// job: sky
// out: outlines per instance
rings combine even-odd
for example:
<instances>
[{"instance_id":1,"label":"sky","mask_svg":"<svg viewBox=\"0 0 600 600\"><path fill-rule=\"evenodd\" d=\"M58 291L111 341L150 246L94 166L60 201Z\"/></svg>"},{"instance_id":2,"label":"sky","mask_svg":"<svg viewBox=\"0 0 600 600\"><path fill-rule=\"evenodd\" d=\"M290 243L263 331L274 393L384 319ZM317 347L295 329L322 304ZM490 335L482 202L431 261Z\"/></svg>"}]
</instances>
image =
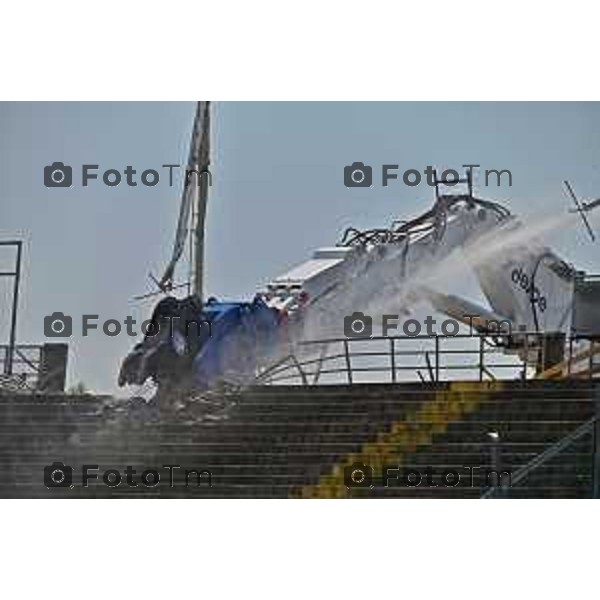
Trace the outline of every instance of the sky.
<instances>
[{"instance_id":1,"label":"sky","mask_svg":"<svg viewBox=\"0 0 600 600\"><path fill-rule=\"evenodd\" d=\"M315 248L334 245L348 225L363 228L390 225L393 220L416 216L433 204L433 191L424 181L416 188L394 182L383 188L377 178L372 188L345 188L343 178L344 166L359 161L379 169L382 163L398 164L400 173L407 169L454 168L477 162L483 169L511 169L514 184L484 187L481 169L476 174L476 195L503 203L514 213L531 217L567 211L571 206L562 189L562 180L569 179L581 199L600 197L600 103L461 103L215 102L213 106L211 186L207 216L206 293L220 298L249 299L269 280L308 258ZM195 108L194 102L124 102L20 103L0 103L0 239L22 239L25 243L17 338L18 343L44 343L43 317L57 311L73 316L74 334L70 343L69 385L81 381L94 392L114 393L120 362L136 341L130 336L107 337L97 330L81 337L81 314L98 314L100 323L107 319L148 318L155 300L136 302L133 297L153 289L147 273L159 275L170 257L181 195L181 177L170 188L164 164L185 164ZM600 253L579 226L555 234L548 242L567 260L590 272L600 273ZM99 179L81 187L81 164L123 171L129 164L139 172L151 168L161 172L161 181L154 187L126 185L108 187ZM73 166L74 184L71 188L45 188L43 179L44 167L58 161ZM8 340L10 287L7 279L0 281L0 344ZM471 299L482 301L475 281L467 277L453 286ZM11 252L0 248L0 271L10 266Z\"/></svg>"}]
</instances>

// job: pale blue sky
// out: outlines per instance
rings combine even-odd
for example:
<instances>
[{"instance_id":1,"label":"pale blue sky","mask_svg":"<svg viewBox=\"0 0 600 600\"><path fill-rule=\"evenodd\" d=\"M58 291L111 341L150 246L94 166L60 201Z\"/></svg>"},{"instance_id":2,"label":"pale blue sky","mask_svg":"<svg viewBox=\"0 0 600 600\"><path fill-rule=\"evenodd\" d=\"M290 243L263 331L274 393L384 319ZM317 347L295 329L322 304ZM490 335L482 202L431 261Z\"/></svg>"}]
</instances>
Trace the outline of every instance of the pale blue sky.
<instances>
[{"instance_id":1,"label":"pale blue sky","mask_svg":"<svg viewBox=\"0 0 600 600\"><path fill-rule=\"evenodd\" d=\"M213 120L213 180L208 215L206 292L220 297L248 299L265 281L308 257L315 247L333 244L349 224L361 227L388 225L392 219L416 215L431 206L433 193L424 183L414 189L399 185L362 190L343 187L343 166L357 160L372 164L399 163L403 169L433 166L457 168L471 161L488 168L509 168L513 174L513 188L478 188L480 196L504 202L515 214L564 211L570 206L561 189L562 179L569 179L581 197L600 197L600 103L214 103ZM149 289L147 271L159 273L170 255L181 190L162 183L155 187L107 187L96 181L87 188L46 189L43 184L43 166L59 160L69 164L98 163L102 168L158 168L164 163L186 162L194 103L0 103L0 239L19 237L26 240L18 338L19 343L43 342L43 316L59 309L80 319L81 313L97 313L104 318L146 318L152 303L133 303L131 297ZM88 338L72 337L70 381L82 380L96 391L114 391L119 362L134 343L126 334L112 339L93 331ZM579 267L600 272L599 248L590 244L581 228L555 237L555 248ZM2 313L0 339L7 339L7 284L0 283Z\"/></svg>"}]
</instances>

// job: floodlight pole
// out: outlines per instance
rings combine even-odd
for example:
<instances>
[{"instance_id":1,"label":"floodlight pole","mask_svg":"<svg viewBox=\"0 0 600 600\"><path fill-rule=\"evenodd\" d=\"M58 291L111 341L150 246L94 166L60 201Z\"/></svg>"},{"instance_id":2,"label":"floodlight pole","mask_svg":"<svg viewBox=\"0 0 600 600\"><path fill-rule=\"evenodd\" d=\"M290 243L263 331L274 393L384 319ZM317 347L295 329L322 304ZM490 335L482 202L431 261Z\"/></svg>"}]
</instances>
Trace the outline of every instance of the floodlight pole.
<instances>
[{"instance_id":1,"label":"floodlight pole","mask_svg":"<svg viewBox=\"0 0 600 600\"><path fill-rule=\"evenodd\" d=\"M4 374L12 376L14 356L16 341L17 314L18 308L18 301L20 280L22 251L22 241L0 241L0 246L13 246L17 248L17 252L15 268L14 272L0 272L0 276L14 277L13 294L9 339L7 354L4 366Z\"/></svg>"}]
</instances>

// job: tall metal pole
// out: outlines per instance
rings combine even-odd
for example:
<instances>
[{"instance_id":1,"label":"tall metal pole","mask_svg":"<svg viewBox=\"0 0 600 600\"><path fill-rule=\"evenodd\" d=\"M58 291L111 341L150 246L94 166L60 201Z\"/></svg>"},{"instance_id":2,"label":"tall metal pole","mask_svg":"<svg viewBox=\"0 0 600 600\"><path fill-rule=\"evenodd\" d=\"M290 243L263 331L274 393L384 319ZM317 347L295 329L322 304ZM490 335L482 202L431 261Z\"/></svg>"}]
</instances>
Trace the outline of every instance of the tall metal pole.
<instances>
[{"instance_id":1,"label":"tall metal pole","mask_svg":"<svg viewBox=\"0 0 600 600\"><path fill-rule=\"evenodd\" d=\"M205 222L208 191L212 176L209 169L210 165L210 102L204 102L204 110L202 118L202 127L200 144L198 154L198 172L196 200L194 241L194 263L192 292L201 302L203 299L204 257Z\"/></svg>"},{"instance_id":2,"label":"tall metal pole","mask_svg":"<svg viewBox=\"0 0 600 600\"><path fill-rule=\"evenodd\" d=\"M4 373L8 375L12 375L16 338L17 316L21 266L22 250L22 241L12 241L8 242L0 242L1 246L16 246L17 251L15 271L8 273L2 273L2 275L10 276L14 276L13 298L11 316L9 342L6 360L4 366Z\"/></svg>"},{"instance_id":3,"label":"tall metal pole","mask_svg":"<svg viewBox=\"0 0 600 600\"><path fill-rule=\"evenodd\" d=\"M190 292L202 300L203 294L204 250L204 232L206 208L208 195L208 188L212 183L212 176L209 170L210 162L210 102L198 102L195 117L189 156L187 164L184 186L172 257L171 258L158 285L162 291L169 291L173 289L173 280L175 268L188 242L190 246L190 271L191 287Z\"/></svg>"}]
</instances>

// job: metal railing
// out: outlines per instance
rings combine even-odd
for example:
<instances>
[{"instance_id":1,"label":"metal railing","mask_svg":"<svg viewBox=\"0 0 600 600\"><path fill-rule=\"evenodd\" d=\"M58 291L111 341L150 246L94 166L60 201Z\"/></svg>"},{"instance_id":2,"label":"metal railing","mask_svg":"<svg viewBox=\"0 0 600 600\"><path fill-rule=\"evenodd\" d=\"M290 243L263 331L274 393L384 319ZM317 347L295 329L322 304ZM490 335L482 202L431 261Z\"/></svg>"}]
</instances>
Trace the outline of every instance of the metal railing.
<instances>
[{"instance_id":1,"label":"metal railing","mask_svg":"<svg viewBox=\"0 0 600 600\"><path fill-rule=\"evenodd\" d=\"M559 456L587 435L592 434L592 447L590 451L592 459L592 497L600 499L600 457L596 448L599 434L598 427L600 421L598 415L596 415L550 446L510 476L510 487L503 485L499 479L498 484L489 488L480 498L485 499L502 497L506 498L510 497L512 489L526 482L531 474L538 469L545 466L554 458Z\"/></svg>"},{"instance_id":2,"label":"metal railing","mask_svg":"<svg viewBox=\"0 0 600 600\"><path fill-rule=\"evenodd\" d=\"M258 382L271 384L280 382L310 384L334 382L357 383L362 379L394 382L410 380L437 382L447 379L452 372L463 378L475 378L481 381L497 379L503 372L511 371L520 375L527 371L532 352L538 350L531 337L524 335L523 360L517 356L508 356L487 336L479 335L435 336L377 336L369 338L336 338L299 342L291 353L259 374Z\"/></svg>"},{"instance_id":3,"label":"metal railing","mask_svg":"<svg viewBox=\"0 0 600 600\"><path fill-rule=\"evenodd\" d=\"M467 334L452 336L431 335L409 336L376 336L368 338L335 338L300 342L282 359L262 370L255 381L260 384L301 384L305 385L335 383L420 381L436 383L453 379L479 380L546 378L553 376L591 377L600 371L600 343L588 341L590 347L583 351L569 343L566 347L567 356L561 364L544 371L538 365L545 364L543 334L520 332L516 334L473 335Z\"/></svg>"},{"instance_id":4,"label":"metal railing","mask_svg":"<svg viewBox=\"0 0 600 600\"><path fill-rule=\"evenodd\" d=\"M540 375L543 378L550 378L571 377L580 378L593 377L600 372L600 341L596 339L571 338L568 343L567 356L562 362L553 366Z\"/></svg>"}]
</instances>

